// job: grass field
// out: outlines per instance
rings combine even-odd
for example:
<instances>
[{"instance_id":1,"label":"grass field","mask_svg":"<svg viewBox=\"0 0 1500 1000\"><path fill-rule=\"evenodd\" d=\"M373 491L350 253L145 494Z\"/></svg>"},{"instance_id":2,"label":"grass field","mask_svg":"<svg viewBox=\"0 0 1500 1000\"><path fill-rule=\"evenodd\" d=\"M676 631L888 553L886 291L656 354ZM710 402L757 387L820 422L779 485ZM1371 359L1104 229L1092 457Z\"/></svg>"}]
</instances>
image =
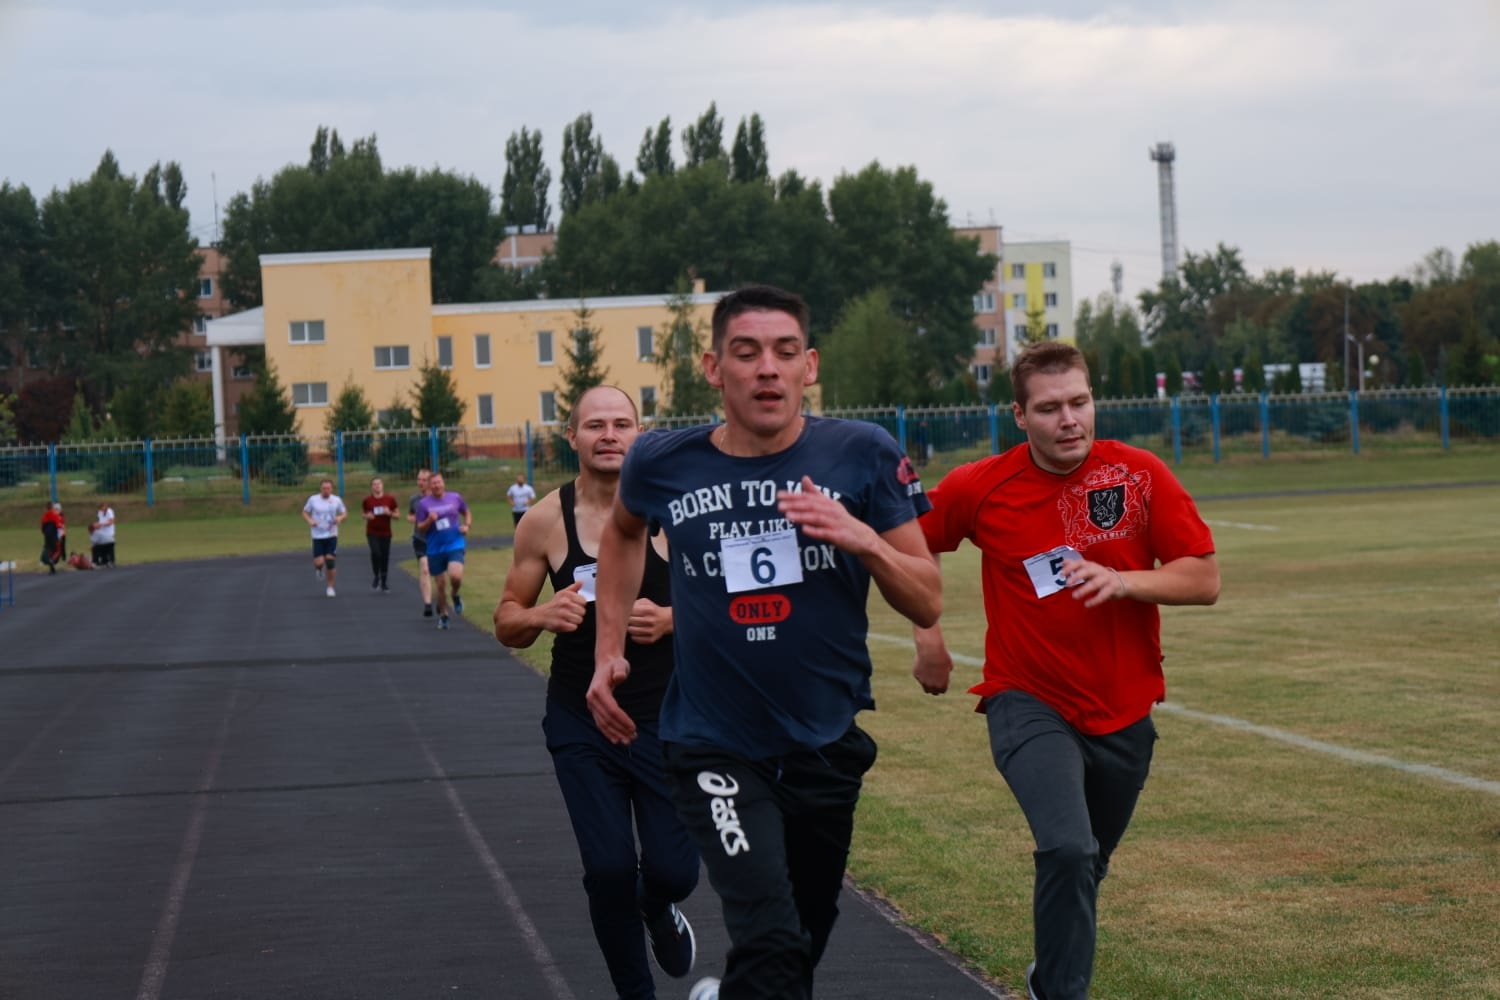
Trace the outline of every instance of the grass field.
<instances>
[{"instance_id":1,"label":"grass field","mask_svg":"<svg viewBox=\"0 0 1500 1000\"><path fill-rule=\"evenodd\" d=\"M1102 891L1095 996L1104 1000L1174 1000L1178 998L1500 998L1500 562L1500 453L1490 450L1431 456L1364 456L1311 462L1236 462L1179 469L1215 531L1225 585L1216 608L1163 609L1169 703L1155 713L1161 736L1151 779ZM975 552L967 548L944 558L946 633L961 663L948 697L925 697L910 677L909 629L875 598L871 626L878 710L862 718L882 747L863 798L850 867L853 877L996 980L1017 987L1030 953L1031 842L1023 819L989 758L984 727L963 687L977 678L983 630ZM121 555L131 561L304 547L305 532L293 511L278 514L121 523ZM508 551L471 552L465 592L470 620L487 630L508 561ZM509 516L496 504L476 513L476 535L509 533ZM34 562L35 528L0 530L0 555L18 538ZM523 655L538 670L546 663L546 639Z\"/></svg>"}]
</instances>

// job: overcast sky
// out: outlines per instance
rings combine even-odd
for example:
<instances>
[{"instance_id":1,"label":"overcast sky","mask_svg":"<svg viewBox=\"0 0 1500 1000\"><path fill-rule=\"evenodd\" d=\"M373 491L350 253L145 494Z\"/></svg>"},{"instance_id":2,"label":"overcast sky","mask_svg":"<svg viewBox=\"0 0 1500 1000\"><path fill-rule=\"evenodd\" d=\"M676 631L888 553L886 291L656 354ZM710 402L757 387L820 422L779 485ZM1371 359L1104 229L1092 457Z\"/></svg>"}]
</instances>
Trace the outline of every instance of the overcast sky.
<instances>
[{"instance_id":1,"label":"overcast sky","mask_svg":"<svg viewBox=\"0 0 1500 1000\"><path fill-rule=\"evenodd\" d=\"M1358 281L1403 275L1430 250L1500 238L1500 0L1337 0L1200 0L818 3L559 0L521 4L454 0L391 4L298 0L222 4L160 0L0 0L0 178L43 195L89 175L107 147L137 176L156 161L177 160L186 175L195 236L211 241L217 205L289 163L302 163L319 124L336 127L346 142L375 132L386 167L438 167L476 177L499 195L506 136L523 126L540 130L556 178L564 123L589 110L608 151L629 168L644 131L669 114L677 131L716 100L730 138L739 119L757 111L765 121L773 174L790 168L827 182L870 163L914 165L947 204L954 223L1000 223L1007 240L1070 239L1077 300L1107 289L1111 260L1123 262L1127 295L1160 280L1157 176L1147 148L1162 140L1175 143L1180 246L1201 253L1222 242L1239 248L1253 272L1285 267L1334 271Z\"/></svg>"}]
</instances>

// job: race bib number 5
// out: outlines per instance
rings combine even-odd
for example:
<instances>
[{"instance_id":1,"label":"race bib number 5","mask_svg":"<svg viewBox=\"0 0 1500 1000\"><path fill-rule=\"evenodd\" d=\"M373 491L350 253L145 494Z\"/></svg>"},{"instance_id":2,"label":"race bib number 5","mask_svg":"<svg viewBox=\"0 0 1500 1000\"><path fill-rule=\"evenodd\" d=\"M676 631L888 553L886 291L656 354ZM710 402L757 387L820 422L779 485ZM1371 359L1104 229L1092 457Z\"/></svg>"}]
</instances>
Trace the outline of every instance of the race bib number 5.
<instances>
[{"instance_id":1,"label":"race bib number 5","mask_svg":"<svg viewBox=\"0 0 1500 1000\"><path fill-rule=\"evenodd\" d=\"M1063 560L1081 560L1084 556L1070 546L1062 545L1024 560L1023 564L1028 573L1038 598L1045 598L1064 589L1067 584L1062 575Z\"/></svg>"},{"instance_id":2,"label":"race bib number 5","mask_svg":"<svg viewBox=\"0 0 1500 1000\"><path fill-rule=\"evenodd\" d=\"M803 572L794 527L764 534L720 540L721 563L728 592L734 593L802 582Z\"/></svg>"}]
</instances>

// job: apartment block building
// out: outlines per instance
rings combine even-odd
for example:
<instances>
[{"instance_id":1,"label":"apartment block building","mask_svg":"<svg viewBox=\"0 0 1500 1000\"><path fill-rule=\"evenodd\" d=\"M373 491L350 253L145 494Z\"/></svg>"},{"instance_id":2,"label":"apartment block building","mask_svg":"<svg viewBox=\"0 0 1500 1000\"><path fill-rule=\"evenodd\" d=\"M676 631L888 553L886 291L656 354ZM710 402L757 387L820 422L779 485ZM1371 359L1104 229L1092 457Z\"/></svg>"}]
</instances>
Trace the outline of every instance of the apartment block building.
<instances>
[{"instance_id":1,"label":"apartment block building","mask_svg":"<svg viewBox=\"0 0 1500 1000\"><path fill-rule=\"evenodd\" d=\"M467 404L465 425L482 428L558 422L558 396L572 333L587 318L611 381L634 396L645 414L653 411L663 379L654 357L656 335L670 317L666 295L434 305L431 294L430 248L387 250L261 255L263 306L207 322L207 340L216 387L221 384L226 355L237 349L261 345L297 409L299 433L311 437L326 435L329 410L346 384L359 385L376 409L398 401L407 405L424 363L450 371L459 397ZM707 331L719 294L699 289L689 297L694 319ZM215 393L215 424L221 439L231 434L226 397Z\"/></svg>"},{"instance_id":2,"label":"apartment block building","mask_svg":"<svg viewBox=\"0 0 1500 1000\"><path fill-rule=\"evenodd\" d=\"M1075 336L1071 271L1071 244L1066 241L1040 241L1036 242L1012 242L1005 245L1001 268L1005 276L1005 289L1003 311L1008 354L1013 355L1026 338L1030 313L1041 307L1046 338L1072 342Z\"/></svg>"}]
</instances>

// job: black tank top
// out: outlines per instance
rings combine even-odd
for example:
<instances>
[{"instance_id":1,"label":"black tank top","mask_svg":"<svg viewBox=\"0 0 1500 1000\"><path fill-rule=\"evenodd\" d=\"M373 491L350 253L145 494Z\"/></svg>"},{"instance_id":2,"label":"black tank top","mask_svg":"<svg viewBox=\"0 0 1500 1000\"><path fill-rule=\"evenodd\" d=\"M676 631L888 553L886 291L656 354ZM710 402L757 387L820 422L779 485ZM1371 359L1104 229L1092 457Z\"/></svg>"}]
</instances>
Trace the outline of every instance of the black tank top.
<instances>
[{"instance_id":1,"label":"black tank top","mask_svg":"<svg viewBox=\"0 0 1500 1000\"><path fill-rule=\"evenodd\" d=\"M631 666L630 677L615 689L615 698L636 723L654 723L673 668L673 636L669 634L653 644L641 645L626 639L625 654ZM548 695L587 715L586 693L593 677L596 628L595 604L590 601L578 630L554 636ZM568 547L563 565L548 570L555 593L573 585L575 569L596 563L596 558L585 553L579 543L574 510L576 491L574 481L560 487L559 498ZM640 595L661 606L670 606L669 567L648 540L646 562Z\"/></svg>"}]
</instances>

